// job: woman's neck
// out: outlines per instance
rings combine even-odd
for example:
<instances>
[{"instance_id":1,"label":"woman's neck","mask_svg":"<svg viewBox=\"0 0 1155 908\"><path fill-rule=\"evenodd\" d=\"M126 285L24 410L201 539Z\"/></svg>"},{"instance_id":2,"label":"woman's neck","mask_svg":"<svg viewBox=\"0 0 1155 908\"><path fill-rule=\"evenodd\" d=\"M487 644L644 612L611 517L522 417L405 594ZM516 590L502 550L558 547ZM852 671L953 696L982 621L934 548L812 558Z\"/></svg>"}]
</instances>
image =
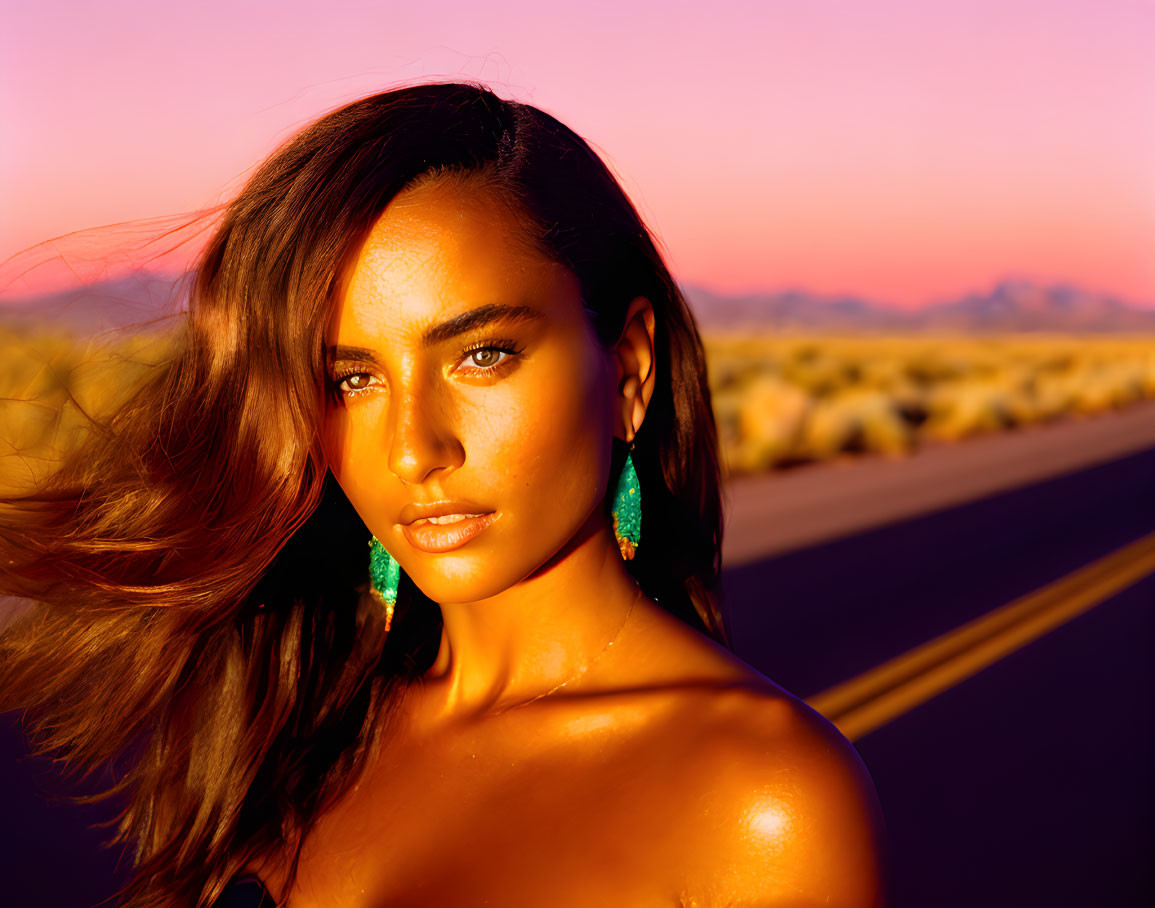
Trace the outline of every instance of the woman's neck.
<instances>
[{"instance_id":1,"label":"woman's neck","mask_svg":"<svg viewBox=\"0 0 1155 908\"><path fill-rule=\"evenodd\" d=\"M603 664L607 644L623 631L640 590L627 570L612 532L598 521L527 578L496 596L469 603L442 603L443 628L439 654L423 678L423 702L440 718L471 716L500 711L540 696L556 687L586 685L597 673L593 661Z\"/></svg>"}]
</instances>

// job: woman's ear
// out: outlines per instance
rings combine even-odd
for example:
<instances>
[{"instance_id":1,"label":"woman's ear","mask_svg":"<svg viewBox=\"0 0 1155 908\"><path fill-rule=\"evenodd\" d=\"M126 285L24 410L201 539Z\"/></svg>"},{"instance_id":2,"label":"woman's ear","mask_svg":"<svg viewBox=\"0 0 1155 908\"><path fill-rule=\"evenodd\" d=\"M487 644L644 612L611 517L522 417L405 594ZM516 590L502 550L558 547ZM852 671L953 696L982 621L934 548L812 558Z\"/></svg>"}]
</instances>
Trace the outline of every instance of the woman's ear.
<instances>
[{"instance_id":1,"label":"woman's ear","mask_svg":"<svg viewBox=\"0 0 1155 908\"><path fill-rule=\"evenodd\" d=\"M618 366L615 402L617 409L615 436L631 443L642 424L655 385L654 352L654 333L655 319L652 304L647 298L640 296L631 301L626 311L623 330L615 346L616 361Z\"/></svg>"}]
</instances>

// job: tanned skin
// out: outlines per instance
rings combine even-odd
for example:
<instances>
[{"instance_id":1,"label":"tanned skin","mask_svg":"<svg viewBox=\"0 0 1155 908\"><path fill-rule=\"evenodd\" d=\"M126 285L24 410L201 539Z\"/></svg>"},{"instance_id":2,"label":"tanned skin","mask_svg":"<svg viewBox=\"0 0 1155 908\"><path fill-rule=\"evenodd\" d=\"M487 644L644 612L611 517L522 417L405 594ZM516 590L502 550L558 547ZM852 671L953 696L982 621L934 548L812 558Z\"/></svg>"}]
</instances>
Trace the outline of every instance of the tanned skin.
<instances>
[{"instance_id":1,"label":"tanned skin","mask_svg":"<svg viewBox=\"0 0 1155 908\"><path fill-rule=\"evenodd\" d=\"M436 906L694 908L730 906L876 908L884 904L882 819L871 780L855 751L830 723L718 645L638 594L601 505L611 482L611 439L633 440L655 389L654 311L646 298L633 299L615 349L600 347L583 311L577 279L526 241L516 213L469 180L440 178L405 190L385 209L346 277L326 341L339 354L334 368L344 400L328 411L325 444L335 476L363 519L422 591L441 606L445 623L439 653L421 682L408 688L376 761L306 839L296 886L285 893L283 872L272 864L257 868L280 904L296 908L368 908ZM467 500L498 516L482 533L451 552L432 554L413 548L401 530L401 510L410 503ZM422 334L454 317L486 305L529 307L537 316L491 324L426 346Z\"/></svg>"}]
</instances>

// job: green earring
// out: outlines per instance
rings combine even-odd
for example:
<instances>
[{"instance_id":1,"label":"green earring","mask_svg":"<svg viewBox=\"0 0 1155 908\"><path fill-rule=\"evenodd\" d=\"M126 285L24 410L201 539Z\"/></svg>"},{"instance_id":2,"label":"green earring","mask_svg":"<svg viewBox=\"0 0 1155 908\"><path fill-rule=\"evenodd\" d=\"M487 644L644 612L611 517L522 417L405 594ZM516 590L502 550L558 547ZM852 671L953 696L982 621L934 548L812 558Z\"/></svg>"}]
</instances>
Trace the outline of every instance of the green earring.
<instances>
[{"instance_id":1,"label":"green earring","mask_svg":"<svg viewBox=\"0 0 1155 908\"><path fill-rule=\"evenodd\" d=\"M634 559L641 534L641 499L640 486L631 455L628 453L618 480L612 512L614 532L624 559L629 560Z\"/></svg>"},{"instance_id":2,"label":"green earring","mask_svg":"<svg viewBox=\"0 0 1155 908\"><path fill-rule=\"evenodd\" d=\"M396 601L400 577L400 566L374 535L369 542L370 552L369 572L370 576L370 593L386 608L386 632L390 629Z\"/></svg>"}]
</instances>

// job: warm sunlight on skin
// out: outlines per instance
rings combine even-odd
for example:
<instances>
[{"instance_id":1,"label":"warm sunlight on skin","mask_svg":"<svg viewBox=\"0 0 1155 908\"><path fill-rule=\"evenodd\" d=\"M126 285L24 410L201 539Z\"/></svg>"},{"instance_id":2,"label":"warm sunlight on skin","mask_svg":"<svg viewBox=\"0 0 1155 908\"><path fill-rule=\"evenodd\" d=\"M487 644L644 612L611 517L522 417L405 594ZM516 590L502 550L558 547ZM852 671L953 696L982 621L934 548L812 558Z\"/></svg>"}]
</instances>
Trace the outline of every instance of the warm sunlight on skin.
<instances>
[{"instance_id":1,"label":"warm sunlight on skin","mask_svg":"<svg viewBox=\"0 0 1155 908\"><path fill-rule=\"evenodd\" d=\"M574 535L599 500L609 478L609 438L613 431L607 358L596 356L592 335L582 311L578 283L564 268L526 251L521 237L483 217L485 201L462 193L453 184L402 193L374 230L355 265L333 334L334 374L345 401L330 414L330 449L335 475L376 536L429 596L441 603L482 600L514 585ZM433 556L414 550L402 533L400 511L406 503L468 499L478 511L495 512L497 520L480 536L458 551ZM420 338L430 328L485 307L516 307L518 312L426 346Z\"/></svg>"},{"instance_id":2,"label":"warm sunlight on skin","mask_svg":"<svg viewBox=\"0 0 1155 908\"><path fill-rule=\"evenodd\" d=\"M696 893L700 905L835 906L882 908L885 904L885 872L880 860L884 847L883 819L869 775L852 747L820 715L804 708L783 709L783 703L750 702L734 704L748 719L731 715L703 749L703 772L715 768L715 785L703 798L702 824L695 833L696 850L686 863L686 891Z\"/></svg>"},{"instance_id":3,"label":"warm sunlight on skin","mask_svg":"<svg viewBox=\"0 0 1155 908\"><path fill-rule=\"evenodd\" d=\"M605 510L613 440L631 441L642 424L656 383L653 306L640 296L626 306L620 340L602 349L586 317L577 278L524 240L518 215L466 180L442 180L406 189L385 210L349 268L328 334L335 391L325 427L325 448L334 474L360 515L421 590L441 606L444 625L438 656L420 681L405 690L379 754L351 790L325 812L305 842L296 886L285 893L283 867L258 868L280 904L293 908L475 905L656 908L814 904L842 908L877 908L870 791L861 786L851 746L808 708L647 597L626 569ZM404 520L415 504L445 501L494 518L477 535L447 551L429 551ZM515 307L496 320L466 325L458 319L495 314L490 307Z\"/></svg>"},{"instance_id":4,"label":"warm sunlight on skin","mask_svg":"<svg viewBox=\"0 0 1155 908\"><path fill-rule=\"evenodd\" d=\"M631 322L615 357L598 344L584 310L578 280L527 243L515 214L465 182L444 179L410 188L392 201L364 244L351 270L327 340L339 402L330 406L325 443L333 472L365 523L422 591L442 606L446 629L437 664L425 680L440 683L446 710L485 709L503 697L513 700L536 694L582 666L586 649L600 647L621 623L637 593L601 507L608 489L612 437L631 440L641 424L652 385L652 313L646 300L634 300ZM482 533L451 551L429 552L414 544L405 509L438 502L455 502L454 513L491 515ZM585 606L596 594L607 606L593 615Z\"/></svg>"},{"instance_id":5,"label":"warm sunlight on skin","mask_svg":"<svg viewBox=\"0 0 1155 908\"><path fill-rule=\"evenodd\" d=\"M771 853L778 850L791 831L789 811L770 796L750 806L744 820L744 825L749 829L752 839L762 843L764 848Z\"/></svg>"}]
</instances>

